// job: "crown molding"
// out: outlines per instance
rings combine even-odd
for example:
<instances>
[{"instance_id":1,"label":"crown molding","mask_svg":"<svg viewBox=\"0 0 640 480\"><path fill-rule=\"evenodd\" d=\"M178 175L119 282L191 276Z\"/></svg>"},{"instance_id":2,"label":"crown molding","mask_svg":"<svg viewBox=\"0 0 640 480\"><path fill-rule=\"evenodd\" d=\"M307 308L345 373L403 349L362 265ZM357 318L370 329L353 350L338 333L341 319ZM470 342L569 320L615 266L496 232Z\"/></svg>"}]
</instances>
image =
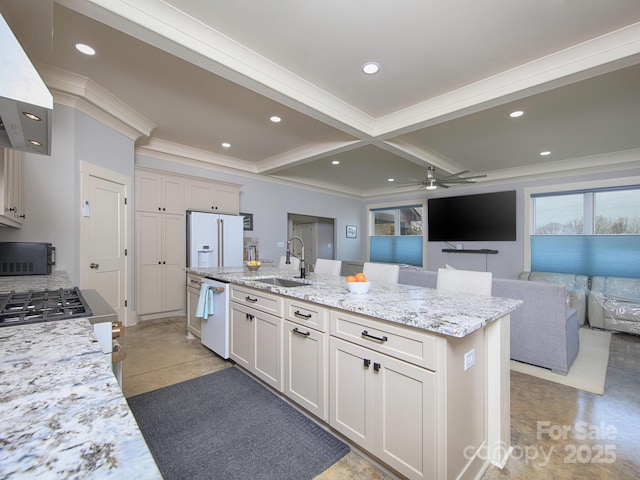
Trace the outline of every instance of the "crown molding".
<instances>
[{"instance_id":1,"label":"crown molding","mask_svg":"<svg viewBox=\"0 0 640 480\"><path fill-rule=\"evenodd\" d=\"M374 138L382 139L407 133L494 106L572 83L638 63L637 57L640 53L640 22L565 49L415 105L377 119Z\"/></svg>"},{"instance_id":2,"label":"crown molding","mask_svg":"<svg viewBox=\"0 0 640 480\"><path fill-rule=\"evenodd\" d=\"M136 141L143 137L148 137L156 127L155 124L120 100L98 84L89 78L45 64L38 64L38 69L47 85L52 91L55 102L78 110Z\"/></svg>"}]
</instances>

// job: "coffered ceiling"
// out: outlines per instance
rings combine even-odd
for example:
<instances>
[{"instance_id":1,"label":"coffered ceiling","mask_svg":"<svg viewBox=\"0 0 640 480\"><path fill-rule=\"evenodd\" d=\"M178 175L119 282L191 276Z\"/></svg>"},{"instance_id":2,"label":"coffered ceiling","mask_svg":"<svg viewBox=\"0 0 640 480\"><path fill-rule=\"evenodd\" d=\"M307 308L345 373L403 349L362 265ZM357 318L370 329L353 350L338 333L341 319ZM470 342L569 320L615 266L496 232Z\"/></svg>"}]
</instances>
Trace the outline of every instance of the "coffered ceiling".
<instances>
[{"instance_id":1,"label":"coffered ceiling","mask_svg":"<svg viewBox=\"0 0 640 480\"><path fill-rule=\"evenodd\" d=\"M224 1L168 0L0 0L0 10L60 103L78 96L93 109L119 118L136 132L139 153L185 156L209 164L363 197L404 190L393 187L407 178L425 179L428 165L436 166L436 177L464 170L487 176L477 182L490 182L548 174L563 174L640 166L640 2L636 0L429 0ZM78 42L91 45L98 53L88 58L73 48ZM372 60L382 67L376 75L363 75L361 67ZM514 120L507 115L515 109L525 113ZM283 120L277 124L268 120L275 114Z\"/></svg>"}]
</instances>

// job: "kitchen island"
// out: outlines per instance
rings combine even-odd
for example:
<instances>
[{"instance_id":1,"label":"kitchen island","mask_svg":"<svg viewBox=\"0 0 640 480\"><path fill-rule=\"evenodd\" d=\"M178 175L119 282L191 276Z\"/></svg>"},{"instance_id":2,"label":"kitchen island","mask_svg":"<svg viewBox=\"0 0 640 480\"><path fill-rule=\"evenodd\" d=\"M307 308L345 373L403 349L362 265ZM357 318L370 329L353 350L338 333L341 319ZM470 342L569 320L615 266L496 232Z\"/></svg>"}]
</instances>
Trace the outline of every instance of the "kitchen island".
<instances>
[{"instance_id":1,"label":"kitchen island","mask_svg":"<svg viewBox=\"0 0 640 480\"><path fill-rule=\"evenodd\" d=\"M0 478L14 479L25 478L55 479L122 478L157 479L162 478L112 371L112 367L99 344L92 325L87 318L73 318L58 321L0 328L0 445ZM73 287L65 272L56 272L51 275L0 278L0 290L22 291Z\"/></svg>"},{"instance_id":2,"label":"kitchen island","mask_svg":"<svg viewBox=\"0 0 640 480\"><path fill-rule=\"evenodd\" d=\"M509 335L509 315L521 302L517 300L474 295L449 294L422 287L374 282L368 294L353 294L348 291L344 278L310 273L305 279L297 279L298 271L264 267L254 274L241 268L189 268L190 273L230 283L230 316L231 358L261 381L305 409L320 421L399 473L411 479L479 478L490 463L503 467L510 454ZM296 286L280 286L271 281L274 277L301 282Z\"/></svg>"}]
</instances>

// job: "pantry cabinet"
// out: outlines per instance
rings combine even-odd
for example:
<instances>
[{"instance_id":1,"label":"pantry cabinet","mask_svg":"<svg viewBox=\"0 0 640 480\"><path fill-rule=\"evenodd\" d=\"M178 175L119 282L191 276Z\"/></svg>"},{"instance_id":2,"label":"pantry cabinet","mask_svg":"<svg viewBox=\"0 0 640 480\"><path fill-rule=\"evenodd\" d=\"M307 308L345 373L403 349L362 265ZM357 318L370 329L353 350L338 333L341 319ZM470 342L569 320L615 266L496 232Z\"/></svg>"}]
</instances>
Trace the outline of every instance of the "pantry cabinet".
<instances>
[{"instance_id":1,"label":"pantry cabinet","mask_svg":"<svg viewBox=\"0 0 640 480\"><path fill-rule=\"evenodd\" d=\"M261 292L254 289L232 286L231 291L230 314L230 358L276 390L282 393L282 330L283 326L282 311L282 299L277 296Z\"/></svg>"},{"instance_id":2,"label":"pantry cabinet","mask_svg":"<svg viewBox=\"0 0 640 480\"><path fill-rule=\"evenodd\" d=\"M24 180L23 176L24 164L22 153L14 150L4 150L0 149L0 187L3 191L0 195L0 201L2 204L0 210L0 224L7 226L19 228L21 227L25 218L23 199L23 184Z\"/></svg>"},{"instance_id":3,"label":"pantry cabinet","mask_svg":"<svg viewBox=\"0 0 640 480\"><path fill-rule=\"evenodd\" d=\"M180 215L145 212L136 212L136 271L137 275L136 284L136 310L138 315L152 314L162 312L185 311L185 253L186 249L185 228L185 215Z\"/></svg>"},{"instance_id":4,"label":"pantry cabinet","mask_svg":"<svg viewBox=\"0 0 640 480\"><path fill-rule=\"evenodd\" d=\"M212 181L207 181L194 177L138 167L135 173L135 197L136 223L135 227L136 263L136 313L144 319L159 318L170 315L184 314L193 301L193 296L189 297L186 291L186 210L199 210L214 211L218 213L239 213L239 185ZM193 333L199 336L199 320L189 321L188 328ZM206 203L210 208L200 208ZM211 210L213 204L220 208Z\"/></svg>"}]
</instances>

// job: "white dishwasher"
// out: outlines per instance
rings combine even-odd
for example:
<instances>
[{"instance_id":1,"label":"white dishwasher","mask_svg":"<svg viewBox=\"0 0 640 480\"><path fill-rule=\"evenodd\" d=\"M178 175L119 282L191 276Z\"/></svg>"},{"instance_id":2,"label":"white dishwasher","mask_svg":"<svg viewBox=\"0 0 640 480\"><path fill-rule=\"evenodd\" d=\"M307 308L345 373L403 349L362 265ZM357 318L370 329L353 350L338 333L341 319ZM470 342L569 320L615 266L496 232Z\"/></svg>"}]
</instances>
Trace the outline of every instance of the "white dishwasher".
<instances>
[{"instance_id":1,"label":"white dishwasher","mask_svg":"<svg viewBox=\"0 0 640 480\"><path fill-rule=\"evenodd\" d=\"M230 313L229 307L230 285L231 284L211 279L203 278L201 283L205 284L213 291L215 307L214 313L206 318L202 318L201 329L201 343L223 358L228 360L230 345L230 329L229 325Z\"/></svg>"}]
</instances>

